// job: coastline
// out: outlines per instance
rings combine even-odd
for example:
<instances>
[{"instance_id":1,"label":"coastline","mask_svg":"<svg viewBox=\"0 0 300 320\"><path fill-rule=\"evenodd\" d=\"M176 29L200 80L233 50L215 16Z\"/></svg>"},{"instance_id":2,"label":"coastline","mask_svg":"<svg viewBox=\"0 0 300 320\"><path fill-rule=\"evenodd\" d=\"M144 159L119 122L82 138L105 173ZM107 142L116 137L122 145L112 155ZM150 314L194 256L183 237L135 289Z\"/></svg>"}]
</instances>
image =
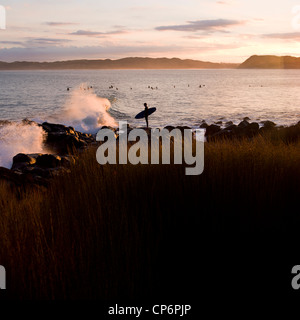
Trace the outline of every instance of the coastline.
<instances>
[{"instance_id":1,"label":"coastline","mask_svg":"<svg viewBox=\"0 0 300 320\"><path fill-rule=\"evenodd\" d=\"M96 147L100 145L96 140L96 135L89 134L76 131L73 127L69 127L62 124L56 124L45 122L41 124L31 120L25 119L20 123L24 126L36 126L42 128L44 133L43 148L44 152L32 153L27 154L21 153L17 153L13 156L11 168L5 168L1 167L0 179L15 184L19 185L37 184L35 185L47 186L52 178L66 173L70 173L70 167L76 163L81 153L91 147ZM265 140L269 140L274 143L279 142L286 144L294 143L300 140L300 121L296 124L288 126L278 126L273 122L268 120L261 123L255 122L251 122L250 118L246 117L237 125L230 121L223 123L220 121L216 123L208 124L203 120L198 129L205 130L205 143L235 143L246 140L252 140L258 137ZM179 129L184 135L184 130L192 131L192 136L195 140L195 131L198 128L187 126L169 126L161 128L170 132L175 129ZM119 133L119 127L115 128L104 126L98 129L109 129L113 131L118 140ZM156 128L150 128L146 130L150 142L151 132ZM127 140L129 132L135 128L128 125L127 132ZM11 121L1 121L1 125L9 125Z\"/></svg>"},{"instance_id":2,"label":"coastline","mask_svg":"<svg viewBox=\"0 0 300 320\"><path fill-rule=\"evenodd\" d=\"M281 287L265 274L265 270L273 276L293 260L294 255L288 255L297 243L292 237L297 235L299 220L297 209L299 198L300 125L278 129L270 125L254 136L223 137L219 135L205 143L205 170L200 176L185 176L183 165L98 165L95 156L96 148L85 148L70 166L68 172L53 177L46 186L37 186L33 183L20 185L0 183L0 206L1 218L0 231L2 244L0 250L1 262L10 272L8 298L18 300L39 299L96 299L103 302L116 300L129 301L164 301L166 297L192 301L196 288L202 288L207 295L213 297L218 286L225 290L229 287L239 293L252 291L258 297L261 292L272 292L277 295ZM240 279L247 270L247 286L240 288ZM214 277L221 266L227 277ZM68 127L47 124L63 133ZM276 261L270 272L270 261ZM30 287L23 286L22 283L31 283ZM242 125L237 130L245 130Z\"/></svg>"}]
</instances>

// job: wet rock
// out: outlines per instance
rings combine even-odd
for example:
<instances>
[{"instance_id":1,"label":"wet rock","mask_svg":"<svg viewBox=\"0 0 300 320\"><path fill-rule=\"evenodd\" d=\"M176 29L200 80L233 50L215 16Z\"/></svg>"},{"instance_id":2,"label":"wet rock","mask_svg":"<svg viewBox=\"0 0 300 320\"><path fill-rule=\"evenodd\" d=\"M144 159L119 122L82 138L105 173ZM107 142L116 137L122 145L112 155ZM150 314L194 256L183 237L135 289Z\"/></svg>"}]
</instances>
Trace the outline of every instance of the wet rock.
<instances>
[{"instance_id":1,"label":"wet rock","mask_svg":"<svg viewBox=\"0 0 300 320\"><path fill-rule=\"evenodd\" d=\"M27 162L20 162L13 164L11 168L11 170L16 171L21 171L26 168L28 167L29 163Z\"/></svg>"},{"instance_id":2,"label":"wet rock","mask_svg":"<svg viewBox=\"0 0 300 320\"><path fill-rule=\"evenodd\" d=\"M206 129L205 136L211 136L219 132L220 130L221 132L221 127L217 125L213 124L209 125Z\"/></svg>"},{"instance_id":3,"label":"wet rock","mask_svg":"<svg viewBox=\"0 0 300 320\"><path fill-rule=\"evenodd\" d=\"M237 125L233 124L229 125L226 127L226 130L231 131L235 131L237 129Z\"/></svg>"},{"instance_id":4,"label":"wet rock","mask_svg":"<svg viewBox=\"0 0 300 320\"><path fill-rule=\"evenodd\" d=\"M229 121L225 123L225 126L226 128L233 125L233 122L231 121Z\"/></svg>"},{"instance_id":5,"label":"wet rock","mask_svg":"<svg viewBox=\"0 0 300 320\"><path fill-rule=\"evenodd\" d=\"M9 183L10 184L14 184L18 185L22 183L22 180L21 180L19 175L13 172L13 171L3 167L0 167L0 181Z\"/></svg>"},{"instance_id":6,"label":"wet rock","mask_svg":"<svg viewBox=\"0 0 300 320\"><path fill-rule=\"evenodd\" d=\"M179 129L183 134L184 132L184 130L190 130L192 129L188 126L177 126L176 129Z\"/></svg>"},{"instance_id":7,"label":"wet rock","mask_svg":"<svg viewBox=\"0 0 300 320\"><path fill-rule=\"evenodd\" d=\"M205 129L209 126L208 125L206 122L203 122L200 126L200 128Z\"/></svg>"},{"instance_id":8,"label":"wet rock","mask_svg":"<svg viewBox=\"0 0 300 320\"><path fill-rule=\"evenodd\" d=\"M268 120L267 121L263 121L260 123L262 123L264 128L269 129L271 129L275 127L277 125L273 122Z\"/></svg>"},{"instance_id":9,"label":"wet rock","mask_svg":"<svg viewBox=\"0 0 300 320\"><path fill-rule=\"evenodd\" d=\"M228 139L232 139L234 134L233 131L229 130L228 130L225 128L216 133L212 135L207 137L207 140L208 142L213 141Z\"/></svg>"},{"instance_id":10,"label":"wet rock","mask_svg":"<svg viewBox=\"0 0 300 320\"><path fill-rule=\"evenodd\" d=\"M29 155L21 153L17 154L17 155L13 157L13 165L16 165L17 163L21 163L34 164L36 161L37 160L33 157L32 157Z\"/></svg>"},{"instance_id":11,"label":"wet rock","mask_svg":"<svg viewBox=\"0 0 300 320\"><path fill-rule=\"evenodd\" d=\"M254 122L252 123L251 123L243 129L244 131L244 135L248 137L252 137L256 135L257 133L258 135L259 129L259 124L255 122Z\"/></svg>"},{"instance_id":12,"label":"wet rock","mask_svg":"<svg viewBox=\"0 0 300 320\"><path fill-rule=\"evenodd\" d=\"M61 165L61 157L56 155L49 154L45 154L40 156L36 159L36 165L43 168L55 168Z\"/></svg>"},{"instance_id":13,"label":"wet rock","mask_svg":"<svg viewBox=\"0 0 300 320\"><path fill-rule=\"evenodd\" d=\"M249 125L249 122L246 120L242 120L244 121L241 121L238 125L239 128L243 128Z\"/></svg>"},{"instance_id":14,"label":"wet rock","mask_svg":"<svg viewBox=\"0 0 300 320\"><path fill-rule=\"evenodd\" d=\"M53 132L55 133L49 133L45 144L51 150L55 153L64 154L72 153L73 152L73 148L77 149L82 148L87 146L88 144L84 136L80 136L82 137L81 139L75 135L62 133Z\"/></svg>"},{"instance_id":15,"label":"wet rock","mask_svg":"<svg viewBox=\"0 0 300 320\"><path fill-rule=\"evenodd\" d=\"M26 118L22 120L22 124L25 125L35 125L39 126L41 125L36 122L31 120L30 120L27 118Z\"/></svg>"},{"instance_id":16,"label":"wet rock","mask_svg":"<svg viewBox=\"0 0 300 320\"><path fill-rule=\"evenodd\" d=\"M167 126L163 128L167 130L169 131L173 131L171 130L175 129L175 127L170 125Z\"/></svg>"},{"instance_id":17,"label":"wet rock","mask_svg":"<svg viewBox=\"0 0 300 320\"><path fill-rule=\"evenodd\" d=\"M54 124L46 122L44 122L43 124L42 122L42 127L45 131L49 133L49 132L54 133L54 132L59 133L71 133L69 132L74 131L74 128L71 129L71 127L67 127L61 124Z\"/></svg>"}]
</instances>

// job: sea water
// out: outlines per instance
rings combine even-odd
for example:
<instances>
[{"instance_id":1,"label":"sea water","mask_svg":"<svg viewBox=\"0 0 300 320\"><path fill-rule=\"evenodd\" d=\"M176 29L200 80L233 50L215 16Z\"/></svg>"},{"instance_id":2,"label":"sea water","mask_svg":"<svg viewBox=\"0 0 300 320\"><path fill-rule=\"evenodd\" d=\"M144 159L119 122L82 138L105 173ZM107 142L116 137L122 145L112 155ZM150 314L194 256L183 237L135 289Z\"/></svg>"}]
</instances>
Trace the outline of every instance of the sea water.
<instances>
[{"instance_id":1,"label":"sea water","mask_svg":"<svg viewBox=\"0 0 300 320\"><path fill-rule=\"evenodd\" d=\"M76 70L44 71L0 71L0 166L9 166L10 156L19 152L40 152L43 132L37 128L20 127L19 122L25 118L41 122L48 121L72 126L81 131L94 133L103 125L116 126L118 121L123 120L134 126L145 126L144 120L133 118L137 113L143 110L143 104L147 103L149 107L156 107L157 111L149 117L149 125L153 127L163 127L167 125L185 125L196 128L204 121L211 123L221 121L224 125L227 121L240 122L245 116L256 122L270 120L280 125L289 125L300 121L300 70L237 70ZM9 128L2 120L14 121Z\"/></svg>"}]
</instances>

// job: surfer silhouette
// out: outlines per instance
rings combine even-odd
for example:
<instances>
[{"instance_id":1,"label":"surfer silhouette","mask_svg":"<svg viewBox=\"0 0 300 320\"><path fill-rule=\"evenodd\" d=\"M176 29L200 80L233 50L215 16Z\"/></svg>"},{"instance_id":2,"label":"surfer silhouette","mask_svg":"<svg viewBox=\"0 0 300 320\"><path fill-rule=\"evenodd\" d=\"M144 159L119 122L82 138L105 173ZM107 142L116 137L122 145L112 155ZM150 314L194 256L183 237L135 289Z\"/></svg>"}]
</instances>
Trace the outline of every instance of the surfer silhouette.
<instances>
[{"instance_id":1,"label":"surfer silhouette","mask_svg":"<svg viewBox=\"0 0 300 320\"><path fill-rule=\"evenodd\" d=\"M148 108L147 103L144 103L145 111L144 109L145 115L146 125L148 129Z\"/></svg>"},{"instance_id":2,"label":"surfer silhouette","mask_svg":"<svg viewBox=\"0 0 300 320\"><path fill-rule=\"evenodd\" d=\"M156 108L155 107L149 108L147 104L148 103L144 103L144 107L146 108L135 116L135 119L141 119L145 118L146 122L147 128L149 127L148 120L148 116L155 112L156 110Z\"/></svg>"}]
</instances>

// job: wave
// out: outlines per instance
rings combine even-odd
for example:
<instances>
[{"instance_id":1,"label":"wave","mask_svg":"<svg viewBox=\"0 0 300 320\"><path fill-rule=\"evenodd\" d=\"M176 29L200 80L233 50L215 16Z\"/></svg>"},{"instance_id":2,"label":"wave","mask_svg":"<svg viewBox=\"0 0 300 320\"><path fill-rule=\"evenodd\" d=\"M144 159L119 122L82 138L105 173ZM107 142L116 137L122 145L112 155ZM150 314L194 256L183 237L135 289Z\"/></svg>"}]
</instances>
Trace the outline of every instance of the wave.
<instances>
[{"instance_id":1,"label":"wave","mask_svg":"<svg viewBox=\"0 0 300 320\"><path fill-rule=\"evenodd\" d=\"M93 88L86 84L82 84L70 92L70 96L67 100L63 109L61 113L57 115L57 120L65 125L74 127L78 131L86 133L96 133L100 127L105 125L107 126L116 127L117 123L113 117L109 112L110 107L111 109L111 104L108 99L97 96L94 91Z\"/></svg>"},{"instance_id":2,"label":"wave","mask_svg":"<svg viewBox=\"0 0 300 320\"><path fill-rule=\"evenodd\" d=\"M45 133L42 128L36 124L30 124L30 125L23 123L2 121L0 123L0 166L2 167L11 168L12 164L12 159L16 154L21 153L31 154L32 153L40 153L45 152L44 148L43 143L45 137Z\"/></svg>"}]
</instances>

